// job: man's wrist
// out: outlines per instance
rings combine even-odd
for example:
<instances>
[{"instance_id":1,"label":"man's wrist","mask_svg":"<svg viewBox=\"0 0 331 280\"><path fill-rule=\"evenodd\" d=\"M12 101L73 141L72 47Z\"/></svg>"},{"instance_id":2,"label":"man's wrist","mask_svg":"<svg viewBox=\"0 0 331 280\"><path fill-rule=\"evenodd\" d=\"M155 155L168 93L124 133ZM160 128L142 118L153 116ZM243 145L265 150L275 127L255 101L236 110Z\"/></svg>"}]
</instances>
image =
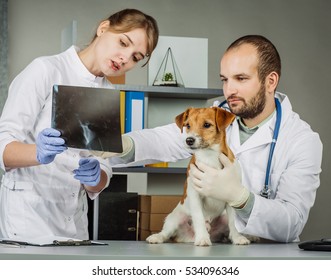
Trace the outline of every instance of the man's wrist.
<instances>
[{"instance_id":1,"label":"man's wrist","mask_svg":"<svg viewBox=\"0 0 331 280\"><path fill-rule=\"evenodd\" d=\"M101 157L101 158L105 159L113 157L115 157L123 159L124 162L129 162L128 158L129 159L130 159L135 156L134 155L135 150L134 149L134 143L131 137L124 135L122 135L122 145L123 149L122 153L109 152L97 151L91 151L91 153L95 156Z\"/></svg>"},{"instance_id":2,"label":"man's wrist","mask_svg":"<svg viewBox=\"0 0 331 280\"><path fill-rule=\"evenodd\" d=\"M255 196L251 191L248 199L243 208L234 208L236 213L243 221L247 223L248 221L254 206L255 200Z\"/></svg>"},{"instance_id":3,"label":"man's wrist","mask_svg":"<svg viewBox=\"0 0 331 280\"><path fill-rule=\"evenodd\" d=\"M131 158L134 153L135 149L134 148L134 143L132 138L126 135L124 135L122 136L123 148L123 152L118 156L126 160L127 158Z\"/></svg>"},{"instance_id":4,"label":"man's wrist","mask_svg":"<svg viewBox=\"0 0 331 280\"><path fill-rule=\"evenodd\" d=\"M243 208L248 200L250 193L248 189L244 187L243 186L240 194L238 198L238 199L235 200L231 202L229 202L229 205L234 208L239 209Z\"/></svg>"}]
</instances>

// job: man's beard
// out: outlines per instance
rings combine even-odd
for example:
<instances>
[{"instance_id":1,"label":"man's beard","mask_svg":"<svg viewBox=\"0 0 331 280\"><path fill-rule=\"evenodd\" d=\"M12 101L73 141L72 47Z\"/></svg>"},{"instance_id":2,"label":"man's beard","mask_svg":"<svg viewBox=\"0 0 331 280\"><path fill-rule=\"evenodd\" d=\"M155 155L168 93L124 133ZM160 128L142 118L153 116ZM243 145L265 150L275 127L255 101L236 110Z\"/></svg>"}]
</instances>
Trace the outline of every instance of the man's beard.
<instances>
[{"instance_id":1,"label":"man's beard","mask_svg":"<svg viewBox=\"0 0 331 280\"><path fill-rule=\"evenodd\" d=\"M265 107L266 101L265 86L266 85L262 84L260 89L256 95L256 96L251 99L248 103L243 99L242 98L243 104L243 106L237 109L238 108L232 107L230 104L230 109L232 113L244 119L252 119L259 115L264 109Z\"/></svg>"}]
</instances>

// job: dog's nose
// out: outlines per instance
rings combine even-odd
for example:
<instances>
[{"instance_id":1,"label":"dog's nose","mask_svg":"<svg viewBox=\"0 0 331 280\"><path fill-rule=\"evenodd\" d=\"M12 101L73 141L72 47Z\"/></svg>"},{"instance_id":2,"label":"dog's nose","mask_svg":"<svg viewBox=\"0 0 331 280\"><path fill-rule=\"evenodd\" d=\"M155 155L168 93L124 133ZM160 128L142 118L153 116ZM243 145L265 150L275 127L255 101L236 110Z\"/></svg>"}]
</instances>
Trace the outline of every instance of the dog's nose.
<instances>
[{"instance_id":1,"label":"dog's nose","mask_svg":"<svg viewBox=\"0 0 331 280\"><path fill-rule=\"evenodd\" d=\"M193 137L190 137L186 138L186 143L188 146L192 146L194 144L195 140Z\"/></svg>"}]
</instances>

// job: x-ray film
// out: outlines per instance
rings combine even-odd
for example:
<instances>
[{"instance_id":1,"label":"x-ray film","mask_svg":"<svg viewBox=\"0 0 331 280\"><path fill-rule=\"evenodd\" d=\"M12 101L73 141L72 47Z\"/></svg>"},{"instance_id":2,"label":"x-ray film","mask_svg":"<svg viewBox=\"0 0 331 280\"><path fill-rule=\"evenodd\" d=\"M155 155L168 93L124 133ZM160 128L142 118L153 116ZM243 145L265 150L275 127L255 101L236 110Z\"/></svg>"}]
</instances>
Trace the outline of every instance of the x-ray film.
<instances>
[{"instance_id":1,"label":"x-ray film","mask_svg":"<svg viewBox=\"0 0 331 280\"><path fill-rule=\"evenodd\" d=\"M53 85L52 108L52 127L60 131L68 147L91 150L113 152L118 153L122 152L121 126L120 123L120 91L111 89L99 88L79 87L60 85Z\"/></svg>"}]
</instances>

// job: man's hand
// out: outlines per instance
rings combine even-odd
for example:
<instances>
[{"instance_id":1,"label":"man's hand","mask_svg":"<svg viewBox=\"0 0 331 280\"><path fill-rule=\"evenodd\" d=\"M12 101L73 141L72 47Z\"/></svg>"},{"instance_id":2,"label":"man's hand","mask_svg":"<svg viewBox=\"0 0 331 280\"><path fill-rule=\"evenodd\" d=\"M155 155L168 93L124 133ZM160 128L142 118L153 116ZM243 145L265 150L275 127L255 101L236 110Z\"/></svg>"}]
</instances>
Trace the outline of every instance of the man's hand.
<instances>
[{"instance_id":1,"label":"man's hand","mask_svg":"<svg viewBox=\"0 0 331 280\"><path fill-rule=\"evenodd\" d=\"M96 186L99 184L101 177L101 170L99 161L93 158L81 158L79 162L79 168L73 171L75 175L74 178L78 180L83 184L89 186Z\"/></svg>"},{"instance_id":2,"label":"man's hand","mask_svg":"<svg viewBox=\"0 0 331 280\"><path fill-rule=\"evenodd\" d=\"M123 157L130 153L131 151L134 147L133 141L129 136L123 135L122 136L122 142L123 152L121 153L106 152L98 151L91 151L91 153L95 156L101 157L104 159L112 157Z\"/></svg>"},{"instance_id":3,"label":"man's hand","mask_svg":"<svg viewBox=\"0 0 331 280\"><path fill-rule=\"evenodd\" d=\"M46 164L51 163L54 159L56 155L61 153L65 150L67 149L64 139L60 137L61 135L60 131L56 130L52 128L46 128L39 133L36 142L37 157L37 161L42 164Z\"/></svg>"},{"instance_id":4,"label":"man's hand","mask_svg":"<svg viewBox=\"0 0 331 280\"><path fill-rule=\"evenodd\" d=\"M190 176L192 176L193 183L194 187L200 194L227 202L231 206L238 208L243 207L247 201L249 197L249 192L246 188L242 186L241 181L241 175L240 168L237 162L233 163L222 153L219 158L220 162L224 166L221 170L210 167L202 162L196 161L195 165L191 164L190 167Z\"/></svg>"}]
</instances>

